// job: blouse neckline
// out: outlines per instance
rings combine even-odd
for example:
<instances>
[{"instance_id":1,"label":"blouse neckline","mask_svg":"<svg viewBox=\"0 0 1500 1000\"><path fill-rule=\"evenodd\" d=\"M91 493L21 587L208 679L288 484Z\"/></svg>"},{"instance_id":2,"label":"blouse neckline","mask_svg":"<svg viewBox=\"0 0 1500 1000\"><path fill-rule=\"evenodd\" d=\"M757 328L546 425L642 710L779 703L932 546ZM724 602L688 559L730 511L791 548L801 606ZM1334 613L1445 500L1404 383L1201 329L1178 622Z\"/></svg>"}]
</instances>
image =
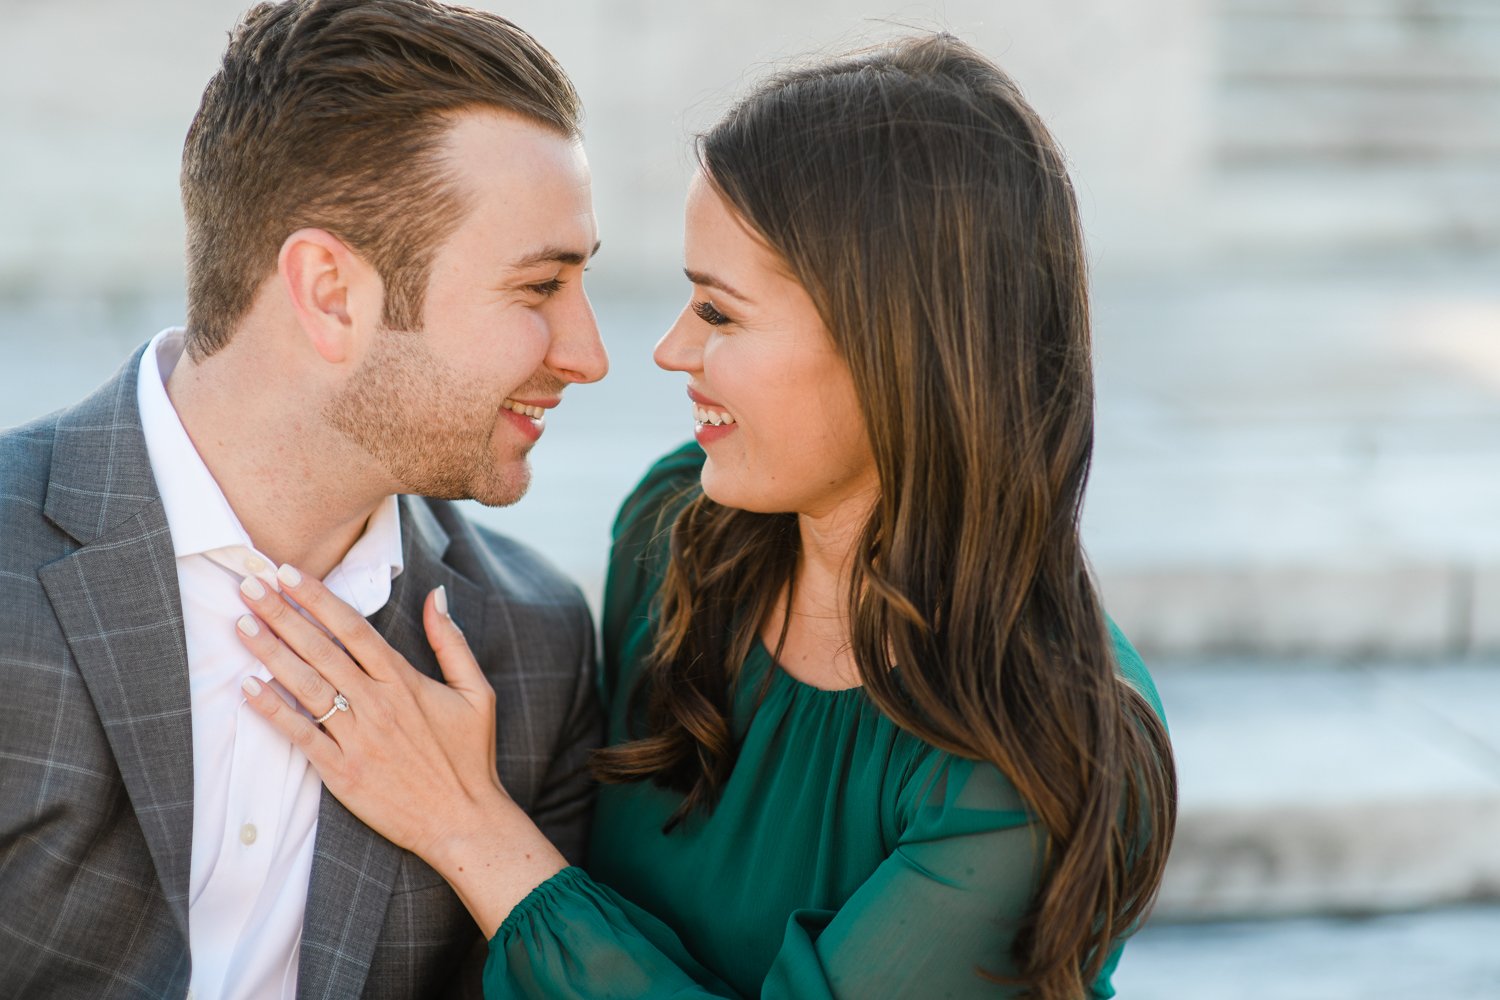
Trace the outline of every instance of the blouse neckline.
<instances>
[{"instance_id":1,"label":"blouse neckline","mask_svg":"<svg viewBox=\"0 0 1500 1000\"><path fill-rule=\"evenodd\" d=\"M804 693L807 697L825 699L832 701L856 699L863 700L864 684L841 688L822 688L797 678L788 672L779 662L774 659L761 638L757 634L747 657L747 663L754 662L754 675L758 680L766 669L773 673L773 685L782 685L795 693Z\"/></svg>"}]
</instances>

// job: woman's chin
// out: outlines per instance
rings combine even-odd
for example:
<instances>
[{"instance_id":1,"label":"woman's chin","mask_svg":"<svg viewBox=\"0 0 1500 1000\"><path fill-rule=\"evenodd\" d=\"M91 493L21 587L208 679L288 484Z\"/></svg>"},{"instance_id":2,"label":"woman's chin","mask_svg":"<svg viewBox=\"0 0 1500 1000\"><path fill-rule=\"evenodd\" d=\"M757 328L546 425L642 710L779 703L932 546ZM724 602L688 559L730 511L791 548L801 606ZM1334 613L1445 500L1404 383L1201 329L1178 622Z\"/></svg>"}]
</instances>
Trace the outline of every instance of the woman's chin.
<instances>
[{"instance_id":1,"label":"woman's chin","mask_svg":"<svg viewBox=\"0 0 1500 1000\"><path fill-rule=\"evenodd\" d=\"M745 482L747 477L717 463L711 455L706 460L701 472L701 484L705 495L714 502L722 506L759 513L773 513L778 511L762 490L755 489L753 484Z\"/></svg>"}]
</instances>

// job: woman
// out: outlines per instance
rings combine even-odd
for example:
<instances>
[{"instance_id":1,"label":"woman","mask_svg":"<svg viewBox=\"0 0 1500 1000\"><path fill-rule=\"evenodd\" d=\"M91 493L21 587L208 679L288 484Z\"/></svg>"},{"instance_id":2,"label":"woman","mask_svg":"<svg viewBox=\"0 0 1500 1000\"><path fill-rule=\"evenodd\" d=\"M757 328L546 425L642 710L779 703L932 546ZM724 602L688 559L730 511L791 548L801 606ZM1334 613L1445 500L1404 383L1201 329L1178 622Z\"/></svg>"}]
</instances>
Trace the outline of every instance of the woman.
<instances>
[{"instance_id":1,"label":"woman","mask_svg":"<svg viewBox=\"0 0 1500 1000\"><path fill-rule=\"evenodd\" d=\"M1162 874L1175 814L1172 760L1151 682L1133 651L1102 613L1078 540L1078 516L1093 437L1085 260L1073 194L1057 147L1008 77L962 42L941 36L911 39L778 77L758 88L700 141L700 169L688 195L685 259L694 299L655 351L660 366L688 374L698 441L659 461L620 512L605 601L603 691L611 717L588 873L566 864L496 783L492 697L437 592L425 620L451 688L421 678L314 580L285 587L345 645L346 658L299 616L278 613L276 594L249 602L299 658L263 629L245 642L316 713L340 690L361 709L320 730L262 689L250 701L304 748L331 790L385 836L422 856L452 883L491 940L485 987L490 996L1107 996L1123 937L1142 920Z\"/></svg>"}]
</instances>

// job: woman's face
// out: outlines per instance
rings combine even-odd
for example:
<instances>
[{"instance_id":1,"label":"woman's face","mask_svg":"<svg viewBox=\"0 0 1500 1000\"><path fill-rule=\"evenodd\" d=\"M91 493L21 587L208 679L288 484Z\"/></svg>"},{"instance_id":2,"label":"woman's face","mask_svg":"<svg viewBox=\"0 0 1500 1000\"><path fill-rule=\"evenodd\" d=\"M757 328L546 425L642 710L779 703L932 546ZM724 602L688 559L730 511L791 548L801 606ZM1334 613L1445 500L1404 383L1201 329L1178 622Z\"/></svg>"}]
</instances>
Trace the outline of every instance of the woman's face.
<instances>
[{"instance_id":1,"label":"woman's face","mask_svg":"<svg viewBox=\"0 0 1500 1000\"><path fill-rule=\"evenodd\" d=\"M869 504L879 490L874 460L848 368L836 349L807 292L787 272L780 258L752 233L700 172L690 186L686 204L685 271L693 286L692 299L655 349L655 361L662 369L687 373L698 440L708 454L702 477L705 493L719 504L759 512L791 512L821 517L848 503Z\"/></svg>"}]
</instances>

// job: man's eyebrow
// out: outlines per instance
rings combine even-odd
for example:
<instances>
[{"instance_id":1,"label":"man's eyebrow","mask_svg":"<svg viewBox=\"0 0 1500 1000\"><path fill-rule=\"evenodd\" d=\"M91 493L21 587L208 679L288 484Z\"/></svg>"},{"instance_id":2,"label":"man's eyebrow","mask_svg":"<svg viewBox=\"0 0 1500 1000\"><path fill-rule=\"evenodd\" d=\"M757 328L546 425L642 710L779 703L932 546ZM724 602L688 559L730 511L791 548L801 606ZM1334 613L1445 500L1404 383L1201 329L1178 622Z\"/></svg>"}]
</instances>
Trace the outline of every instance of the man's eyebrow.
<instances>
[{"instance_id":1,"label":"man's eyebrow","mask_svg":"<svg viewBox=\"0 0 1500 1000\"><path fill-rule=\"evenodd\" d=\"M596 242L592 249L586 253L573 249L569 249L553 246L545 247L513 263L512 269L520 270L546 263L559 263L571 266L583 265L597 255L602 243Z\"/></svg>"},{"instance_id":2,"label":"man's eyebrow","mask_svg":"<svg viewBox=\"0 0 1500 1000\"><path fill-rule=\"evenodd\" d=\"M712 275L687 268L684 268L684 274L693 284L718 289L744 302L751 302L749 298L722 280Z\"/></svg>"}]
</instances>

